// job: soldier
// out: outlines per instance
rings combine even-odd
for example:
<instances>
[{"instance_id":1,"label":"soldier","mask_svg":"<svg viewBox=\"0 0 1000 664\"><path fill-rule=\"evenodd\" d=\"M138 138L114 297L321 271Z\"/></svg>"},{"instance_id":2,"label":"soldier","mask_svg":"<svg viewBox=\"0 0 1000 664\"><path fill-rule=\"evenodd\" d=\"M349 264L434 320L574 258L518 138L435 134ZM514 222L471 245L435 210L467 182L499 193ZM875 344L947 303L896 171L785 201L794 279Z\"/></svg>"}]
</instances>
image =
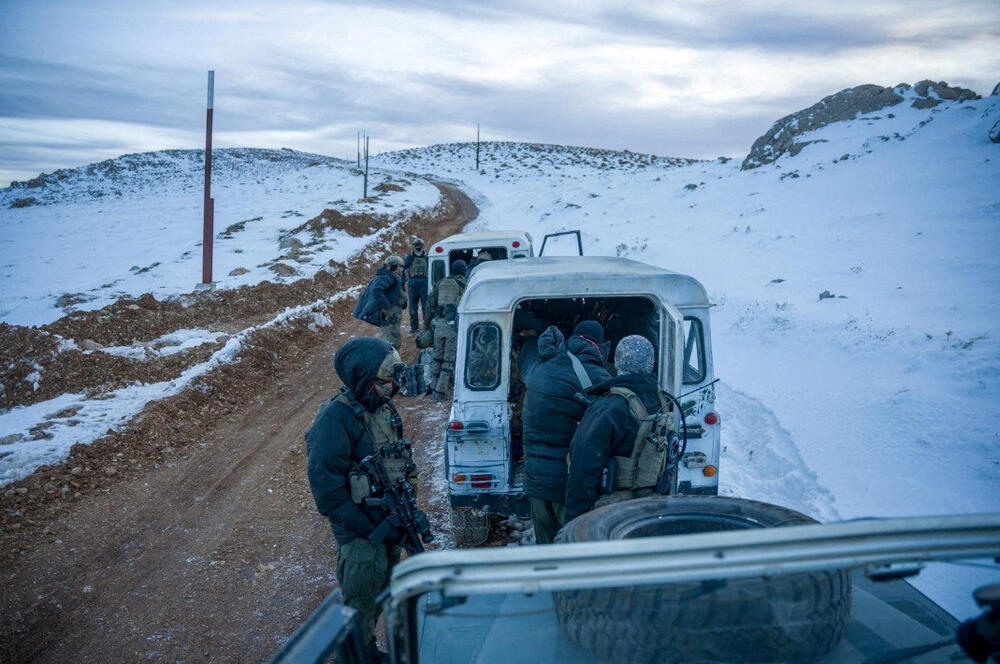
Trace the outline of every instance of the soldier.
<instances>
[{"instance_id":1,"label":"soldier","mask_svg":"<svg viewBox=\"0 0 1000 664\"><path fill-rule=\"evenodd\" d=\"M425 321L425 327L433 326L434 340L433 347L434 351L430 383L435 401L443 401L453 385L454 375L454 366L457 349L457 306L466 286L466 262L457 259L451 266L451 275L440 280L435 286L428 299L428 306L434 317L430 324Z\"/></svg>"},{"instance_id":2,"label":"soldier","mask_svg":"<svg viewBox=\"0 0 1000 664\"><path fill-rule=\"evenodd\" d=\"M492 260L492 256L488 250L484 249L480 249L469 265L469 269L470 271L479 265L485 262Z\"/></svg>"},{"instance_id":3,"label":"soldier","mask_svg":"<svg viewBox=\"0 0 1000 664\"><path fill-rule=\"evenodd\" d=\"M404 261L404 275L409 302L410 333L416 333L421 325L418 314L419 309L425 324L430 318L427 308L428 286L428 260L423 240L417 237L412 237L413 251L407 255Z\"/></svg>"},{"instance_id":4,"label":"soldier","mask_svg":"<svg viewBox=\"0 0 1000 664\"><path fill-rule=\"evenodd\" d=\"M593 384L610 378L604 367L608 352L600 324L595 321L583 321L577 325L568 341L556 326L550 326L538 337L533 336L533 329L521 333L528 336L517 358L520 375L525 391L522 413L523 443L525 459L524 492L529 497L536 542L542 544L551 543L562 525L567 476L566 455L578 423L586 408L585 402L579 396Z\"/></svg>"},{"instance_id":5,"label":"soldier","mask_svg":"<svg viewBox=\"0 0 1000 664\"><path fill-rule=\"evenodd\" d=\"M398 350L401 345L400 324L402 320L402 310L407 307L402 283L403 261L398 255L391 255L386 260L383 266L376 271L376 279L371 283L372 295L381 317L381 337L391 344Z\"/></svg>"},{"instance_id":6,"label":"soldier","mask_svg":"<svg viewBox=\"0 0 1000 664\"><path fill-rule=\"evenodd\" d=\"M573 437L570 447L569 477L565 493L565 523L599 505L652 493L663 469L664 453L655 451L656 445L643 445L652 455L632 458L640 430L639 409L643 418L656 413L670 413L670 403L661 392L654 372L654 347L644 336L630 335L620 340L615 353L616 376L593 387L587 394L598 397L588 407ZM614 494L601 496L602 477L606 469L612 470ZM614 465L609 463L613 458L617 461Z\"/></svg>"},{"instance_id":7,"label":"soldier","mask_svg":"<svg viewBox=\"0 0 1000 664\"><path fill-rule=\"evenodd\" d=\"M359 477L360 460L386 445L395 444L402 436L402 423L390 400L399 388L394 379L402 365L398 352L383 340L361 336L348 342L334 354L334 369L343 382L340 393L322 406L306 436L308 456L308 478L318 511L329 519L338 546L337 577L345 604L356 610L371 656L377 657L373 631L380 609L374 599L389 583L391 569L399 559L398 535L377 543L368 539L384 518L381 509L364 505L365 492L353 478Z\"/></svg>"}]
</instances>

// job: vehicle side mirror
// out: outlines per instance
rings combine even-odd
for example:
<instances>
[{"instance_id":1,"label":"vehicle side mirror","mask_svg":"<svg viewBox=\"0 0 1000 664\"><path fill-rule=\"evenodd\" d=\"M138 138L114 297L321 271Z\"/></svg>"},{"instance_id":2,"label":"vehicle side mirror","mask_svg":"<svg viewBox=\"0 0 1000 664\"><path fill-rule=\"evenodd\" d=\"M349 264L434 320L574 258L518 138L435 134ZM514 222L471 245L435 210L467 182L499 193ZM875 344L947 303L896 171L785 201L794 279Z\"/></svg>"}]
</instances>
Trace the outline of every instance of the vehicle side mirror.
<instances>
[{"instance_id":1,"label":"vehicle side mirror","mask_svg":"<svg viewBox=\"0 0 1000 664\"><path fill-rule=\"evenodd\" d=\"M320 605L288 640L275 656L270 660L270 664L321 664L329 661L330 655L335 655L337 664L367 664L363 635L355 617L355 610L343 604L341 589L336 589L328 595Z\"/></svg>"}]
</instances>

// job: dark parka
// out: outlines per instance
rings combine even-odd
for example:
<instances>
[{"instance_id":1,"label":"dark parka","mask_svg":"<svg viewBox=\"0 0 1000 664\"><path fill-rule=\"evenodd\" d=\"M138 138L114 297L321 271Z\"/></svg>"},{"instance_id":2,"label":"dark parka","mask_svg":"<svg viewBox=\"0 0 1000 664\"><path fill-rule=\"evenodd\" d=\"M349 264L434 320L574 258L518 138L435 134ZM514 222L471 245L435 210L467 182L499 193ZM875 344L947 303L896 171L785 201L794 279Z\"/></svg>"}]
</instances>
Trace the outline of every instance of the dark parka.
<instances>
[{"instance_id":1,"label":"dark parka","mask_svg":"<svg viewBox=\"0 0 1000 664\"><path fill-rule=\"evenodd\" d=\"M356 338L345 344L335 356L334 367L354 405L353 407L336 400L327 401L321 408L306 436L308 456L308 477L318 511L329 519L338 544L342 546L357 538L367 538L383 518L381 510L356 504L351 499L348 476L353 465L375 451L373 442L365 424L361 409L373 413L389 401L376 393L373 388L379 366L392 348L385 340L370 338Z\"/></svg>"},{"instance_id":2,"label":"dark parka","mask_svg":"<svg viewBox=\"0 0 1000 664\"><path fill-rule=\"evenodd\" d=\"M530 497L561 504L565 498L567 474L566 458L571 440L586 406L575 396L583 391L566 351L574 353L581 362L592 382L596 384L610 377L604 366L607 356L607 345L599 345L580 336L571 337L567 343L558 327L550 326L538 337L528 337L518 357L520 377L526 388L522 414L524 451L526 456L524 491Z\"/></svg>"},{"instance_id":3,"label":"dark parka","mask_svg":"<svg viewBox=\"0 0 1000 664\"><path fill-rule=\"evenodd\" d=\"M352 316L376 326L381 326L384 322L385 316L395 307L406 308L406 299L403 293L402 281L383 265L376 271L376 275L369 283L359 298Z\"/></svg>"},{"instance_id":4,"label":"dark parka","mask_svg":"<svg viewBox=\"0 0 1000 664\"><path fill-rule=\"evenodd\" d=\"M598 498L602 470L612 456L630 456L639 425L626 400L621 396L608 394L610 388L618 386L632 390L639 398L649 413L659 412L661 405L659 400L657 380L654 374L623 374L594 385L588 392L588 397L596 399L587 409L572 439L569 475L565 496L565 522L590 510Z\"/></svg>"}]
</instances>

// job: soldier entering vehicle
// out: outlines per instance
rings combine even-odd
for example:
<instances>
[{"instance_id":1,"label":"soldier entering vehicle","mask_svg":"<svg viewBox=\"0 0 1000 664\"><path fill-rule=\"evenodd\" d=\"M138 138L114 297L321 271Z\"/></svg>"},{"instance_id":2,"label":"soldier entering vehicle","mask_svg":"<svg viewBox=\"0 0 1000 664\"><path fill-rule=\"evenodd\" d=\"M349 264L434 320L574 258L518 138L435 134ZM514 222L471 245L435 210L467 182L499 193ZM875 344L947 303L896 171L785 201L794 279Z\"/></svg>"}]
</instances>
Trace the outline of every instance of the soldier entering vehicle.
<instances>
[{"instance_id":1,"label":"soldier entering vehicle","mask_svg":"<svg viewBox=\"0 0 1000 664\"><path fill-rule=\"evenodd\" d=\"M418 311L426 324L430 317L427 309L428 287L428 259L422 238L414 237L412 241L413 251L404 258L404 276L409 303L410 333L416 333L420 326Z\"/></svg>"},{"instance_id":2,"label":"soldier entering vehicle","mask_svg":"<svg viewBox=\"0 0 1000 664\"><path fill-rule=\"evenodd\" d=\"M532 336L533 331L522 332L528 336L517 359L521 380L525 387L523 407L521 412L523 445L525 458L524 491L529 498L536 543L543 544L551 543L564 522L563 517L567 478L566 456L577 425L586 408L582 393L594 383L604 381L610 377L604 366L608 352L601 325L594 320L580 322L567 342L557 326L550 326L538 337Z\"/></svg>"},{"instance_id":3,"label":"soldier entering vehicle","mask_svg":"<svg viewBox=\"0 0 1000 664\"><path fill-rule=\"evenodd\" d=\"M670 397L661 391L654 373L654 347L644 336L630 335L622 339L616 348L614 361L617 375L591 388L587 395L596 398L587 408L570 445L569 475L565 493L565 522L603 504L654 493L665 467L668 444L658 445L648 439L659 418L663 430L673 430Z\"/></svg>"},{"instance_id":4,"label":"soldier entering vehicle","mask_svg":"<svg viewBox=\"0 0 1000 664\"><path fill-rule=\"evenodd\" d=\"M402 320L402 311L407 305L403 289L403 260L397 255L391 255L386 260L383 266L376 271L376 279L371 283L372 295L381 317L380 336L398 350L401 345L401 337L400 324Z\"/></svg>"},{"instance_id":5,"label":"soldier entering vehicle","mask_svg":"<svg viewBox=\"0 0 1000 664\"><path fill-rule=\"evenodd\" d=\"M371 485L360 481L361 461L383 448L398 443L402 437L402 423L390 400L399 388L396 378L403 367L398 352L383 340L361 336L348 342L335 353L333 367L343 383L340 393L322 406L306 436L309 482L318 511L329 519L338 548L336 573L345 604L355 610L369 649L369 656L376 656L373 630L380 610L374 599L389 583L391 569L399 559L402 534L392 528L386 538L373 542L373 533L386 533L384 512L365 503ZM413 467L411 458L387 467L390 474L401 475L404 469ZM415 482L415 474L403 479Z\"/></svg>"},{"instance_id":6,"label":"soldier entering vehicle","mask_svg":"<svg viewBox=\"0 0 1000 664\"><path fill-rule=\"evenodd\" d=\"M454 379L454 367L457 350L457 307L466 286L466 262L457 259L451 266L451 274L438 282L428 298L428 306L434 317L429 326L425 321L425 327L432 327L434 336L433 351L433 361L431 369L431 385L434 401L443 401L452 387Z\"/></svg>"}]
</instances>

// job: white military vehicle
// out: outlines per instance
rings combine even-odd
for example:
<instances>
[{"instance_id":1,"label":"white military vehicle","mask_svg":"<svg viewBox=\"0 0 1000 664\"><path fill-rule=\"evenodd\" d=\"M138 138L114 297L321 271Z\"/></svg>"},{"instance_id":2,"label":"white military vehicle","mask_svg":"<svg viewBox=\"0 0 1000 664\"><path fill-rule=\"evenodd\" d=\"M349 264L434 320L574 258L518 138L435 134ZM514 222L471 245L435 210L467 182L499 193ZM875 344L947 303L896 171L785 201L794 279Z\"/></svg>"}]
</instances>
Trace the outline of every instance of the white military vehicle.
<instances>
[{"instance_id":1,"label":"white military vehicle","mask_svg":"<svg viewBox=\"0 0 1000 664\"><path fill-rule=\"evenodd\" d=\"M525 258L534 256L534 249L531 235L524 231L510 230L495 231L473 232L454 234L433 244L428 251L429 271L429 284L428 293L443 278L451 274L451 266L457 260L462 260L470 267L481 251L489 252L491 260L500 260L514 258Z\"/></svg>"},{"instance_id":2,"label":"white military vehicle","mask_svg":"<svg viewBox=\"0 0 1000 664\"><path fill-rule=\"evenodd\" d=\"M720 452L720 419L714 408L715 394L708 298L702 285L692 277L623 258L570 256L533 258L517 261L494 261L480 265L471 275L458 309L458 339L453 402L446 430L446 467L455 539L461 545L476 545L487 539L490 514L528 516L528 502L522 490L521 427L518 408L523 396L514 366L522 329L557 325L566 335L582 320L598 320L603 324L612 357L618 341L629 334L642 334L657 348L656 371L661 388L678 399L685 415L675 414L680 441L687 439L670 479L669 494L717 495Z\"/></svg>"}]
</instances>

